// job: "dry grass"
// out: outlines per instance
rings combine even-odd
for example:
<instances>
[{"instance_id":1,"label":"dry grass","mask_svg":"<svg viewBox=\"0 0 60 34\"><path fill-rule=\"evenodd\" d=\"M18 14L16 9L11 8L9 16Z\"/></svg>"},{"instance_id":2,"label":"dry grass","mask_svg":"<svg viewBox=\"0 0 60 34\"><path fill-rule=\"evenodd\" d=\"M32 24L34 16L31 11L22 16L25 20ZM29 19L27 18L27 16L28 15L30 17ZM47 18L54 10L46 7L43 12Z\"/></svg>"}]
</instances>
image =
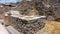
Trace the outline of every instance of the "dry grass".
<instances>
[{"instance_id":1,"label":"dry grass","mask_svg":"<svg viewBox=\"0 0 60 34\"><path fill-rule=\"evenodd\" d=\"M60 22L52 21L46 21L46 24L44 28L38 32L36 33L39 34L60 34Z\"/></svg>"}]
</instances>

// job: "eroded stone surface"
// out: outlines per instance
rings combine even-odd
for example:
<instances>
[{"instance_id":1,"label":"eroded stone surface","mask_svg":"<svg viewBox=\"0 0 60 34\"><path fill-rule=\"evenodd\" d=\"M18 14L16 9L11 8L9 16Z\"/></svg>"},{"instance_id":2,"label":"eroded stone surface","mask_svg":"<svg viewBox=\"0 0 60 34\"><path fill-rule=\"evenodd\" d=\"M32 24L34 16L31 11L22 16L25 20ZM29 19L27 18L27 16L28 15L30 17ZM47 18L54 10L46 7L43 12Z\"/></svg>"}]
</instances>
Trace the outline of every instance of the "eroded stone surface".
<instances>
[{"instance_id":1,"label":"eroded stone surface","mask_svg":"<svg viewBox=\"0 0 60 34\"><path fill-rule=\"evenodd\" d=\"M30 21L24 20L17 18L13 18L11 19L15 21L12 21L12 24L11 25L20 32L22 32L24 34L34 34L38 31L44 27L45 23L43 21L44 19L31 20Z\"/></svg>"}]
</instances>

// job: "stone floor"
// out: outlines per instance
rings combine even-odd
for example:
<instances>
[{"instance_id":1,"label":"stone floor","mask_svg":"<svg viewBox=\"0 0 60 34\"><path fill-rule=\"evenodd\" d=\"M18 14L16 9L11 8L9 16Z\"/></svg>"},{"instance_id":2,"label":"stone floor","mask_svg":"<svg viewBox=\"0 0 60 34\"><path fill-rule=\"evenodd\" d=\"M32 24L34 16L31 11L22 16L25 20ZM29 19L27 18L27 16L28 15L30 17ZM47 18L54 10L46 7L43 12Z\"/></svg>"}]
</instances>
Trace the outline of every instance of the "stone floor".
<instances>
[{"instance_id":1,"label":"stone floor","mask_svg":"<svg viewBox=\"0 0 60 34\"><path fill-rule=\"evenodd\" d=\"M9 34L5 26L0 23L0 34Z\"/></svg>"}]
</instances>

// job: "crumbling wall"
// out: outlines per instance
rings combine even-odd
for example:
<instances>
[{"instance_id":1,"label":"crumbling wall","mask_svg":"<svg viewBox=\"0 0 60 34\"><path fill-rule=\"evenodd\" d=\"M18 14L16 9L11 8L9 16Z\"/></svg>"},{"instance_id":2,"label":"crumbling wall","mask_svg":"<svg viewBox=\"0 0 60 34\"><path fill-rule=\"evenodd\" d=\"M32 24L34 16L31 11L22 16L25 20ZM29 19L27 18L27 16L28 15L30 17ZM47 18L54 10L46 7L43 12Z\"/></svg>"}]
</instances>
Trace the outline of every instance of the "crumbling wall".
<instances>
[{"instance_id":1,"label":"crumbling wall","mask_svg":"<svg viewBox=\"0 0 60 34\"><path fill-rule=\"evenodd\" d=\"M44 27L45 23L44 24L45 20L46 19L42 19L30 20L29 21L17 18L13 17L11 17L11 24L12 22L11 27L12 25L15 29L24 34L34 34Z\"/></svg>"}]
</instances>

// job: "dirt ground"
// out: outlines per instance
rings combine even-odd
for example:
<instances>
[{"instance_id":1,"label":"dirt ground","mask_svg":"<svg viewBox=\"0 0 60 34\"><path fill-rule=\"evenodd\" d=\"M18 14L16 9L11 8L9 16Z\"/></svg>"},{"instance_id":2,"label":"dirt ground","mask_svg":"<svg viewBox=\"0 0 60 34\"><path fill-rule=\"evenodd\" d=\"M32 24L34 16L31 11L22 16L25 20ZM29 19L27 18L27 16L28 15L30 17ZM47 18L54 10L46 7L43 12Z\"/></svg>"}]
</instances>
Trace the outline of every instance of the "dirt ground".
<instances>
[{"instance_id":1,"label":"dirt ground","mask_svg":"<svg viewBox=\"0 0 60 34\"><path fill-rule=\"evenodd\" d=\"M60 34L60 22L52 21L46 21L45 27L36 33L37 34Z\"/></svg>"}]
</instances>

